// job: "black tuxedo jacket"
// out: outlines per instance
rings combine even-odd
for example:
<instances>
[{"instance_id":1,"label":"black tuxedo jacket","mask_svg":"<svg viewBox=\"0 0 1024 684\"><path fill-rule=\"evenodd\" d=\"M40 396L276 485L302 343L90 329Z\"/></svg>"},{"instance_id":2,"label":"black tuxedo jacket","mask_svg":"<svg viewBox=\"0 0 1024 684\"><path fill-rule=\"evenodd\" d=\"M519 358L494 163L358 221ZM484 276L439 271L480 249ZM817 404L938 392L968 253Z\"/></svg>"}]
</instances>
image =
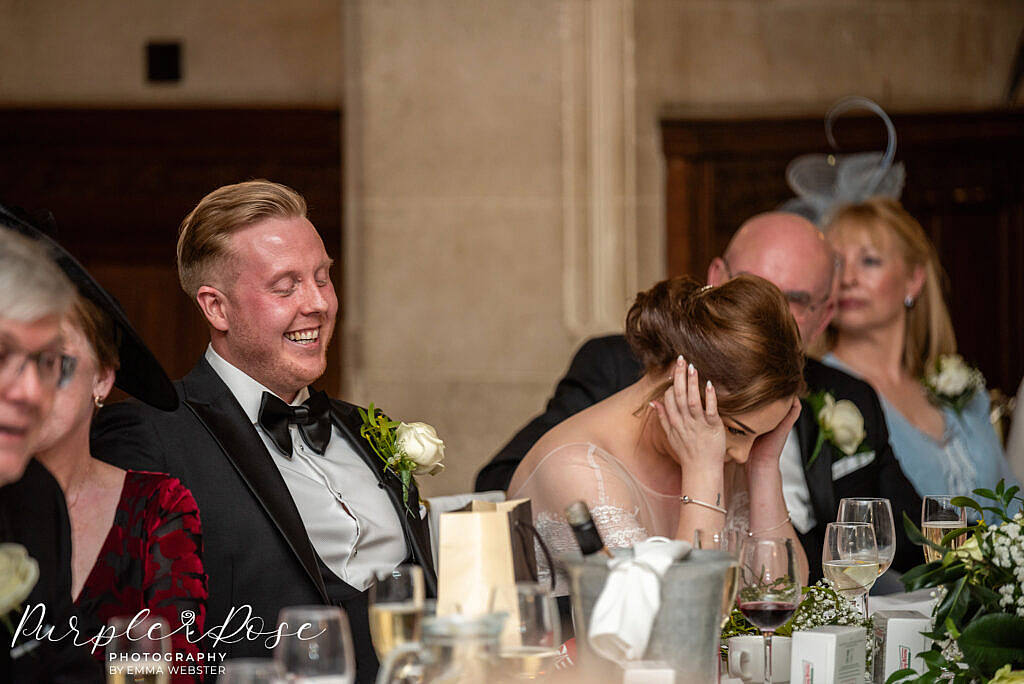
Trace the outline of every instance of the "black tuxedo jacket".
<instances>
[{"instance_id":1,"label":"black tuxedo jacket","mask_svg":"<svg viewBox=\"0 0 1024 684\"><path fill-rule=\"evenodd\" d=\"M45 605L45 623L55 626L55 636L67 633L69 617L75 616L82 635L94 635L102 625L83 619L74 609L71 599L71 531L64 496L57 482L43 466L33 459L19 481L0 488L0 542L21 544L39 566L39 578L25 602L24 606ZM15 651L22 653L17 659L11 656L11 635L0 625L0 681L34 683L99 683L104 681L103 669L86 648L75 647L71 637L54 642L47 640L32 642L27 638L19 637ZM11 615L12 627L17 627L21 616ZM26 626L33 627L39 621L33 617Z\"/></svg>"},{"instance_id":2,"label":"black tuxedo jacket","mask_svg":"<svg viewBox=\"0 0 1024 684\"><path fill-rule=\"evenodd\" d=\"M837 399L849 399L857 405L864 417L867 443L874 448L874 458L861 467L845 474L837 468L838 479L833 478L833 464L839 460L836 448L826 441L812 467L806 468L818 435L818 423L806 403L796 426L812 506L817 525L800 538L809 561L811 582L821 577L821 554L826 523L835 520L840 500L845 497L879 497L891 499L897 536L897 550L893 565L897 570L906 570L920 562L920 553L906 538L902 524L902 512L906 510L913 520L920 514L920 499L895 460L888 439L888 431L877 395L867 383L808 358L804 375L810 391L827 390ZM590 339L584 343L571 362L568 372L559 382L545 412L535 418L513 437L479 473L476 482L477 491L507 488L516 467L535 442L547 431L570 416L630 385L641 377L643 370L622 334Z\"/></svg>"},{"instance_id":3,"label":"black tuxedo jacket","mask_svg":"<svg viewBox=\"0 0 1024 684\"><path fill-rule=\"evenodd\" d=\"M276 629L278 611L287 606L318 604L342 605L348 614L357 658L357 681L373 682L378 665L369 636L366 595L341 581L323 564L310 541L289 490L260 437L231 392L204 358L189 374L175 384L182 405L174 412L164 412L133 401L106 406L93 422L92 454L119 466L170 473L191 490L199 506L204 543L203 560L210 584L205 632L225 623L231 610L251 606L253 619L248 622L267 633ZM410 561L423 566L429 592L437 592L426 520L419 518L418 493L414 486L409 493L409 512L402 503L401 484L359 436L360 419L356 406L332 399L332 422L374 473L402 520ZM229 641L206 647L234 657L269 657L265 638L249 640L240 632ZM222 634L230 636L246 617L237 613Z\"/></svg>"}]
</instances>

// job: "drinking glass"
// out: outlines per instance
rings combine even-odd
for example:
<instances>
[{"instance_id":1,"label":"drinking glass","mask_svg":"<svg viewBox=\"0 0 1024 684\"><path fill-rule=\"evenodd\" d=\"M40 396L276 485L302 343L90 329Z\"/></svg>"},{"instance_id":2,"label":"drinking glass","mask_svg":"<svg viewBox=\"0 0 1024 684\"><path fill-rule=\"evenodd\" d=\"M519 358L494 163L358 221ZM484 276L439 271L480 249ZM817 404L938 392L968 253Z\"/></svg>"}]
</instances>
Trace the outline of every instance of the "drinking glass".
<instances>
[{"instance_id":1,"label":"drinking glass","mask_svg":"<svg viewBox=\"0 0 1024 684\"><path fill-rule=\"evenodd\" d=\"M723 586L723 594L721 614L721 628L725 627L730 618L739 587L739 566L738 562L740 545L739 536L717 530L698 529L694 530L694 548L708 550L722 550L732 555L738 561L732 564L726 571Z\"/></svg>"},{"instance_id":2,"label":"drinking glass","mask_svg":"<svg viewBox=\"0 0 1024 684\"><path fill-rule=\"evenodd\" d=\"M873 525L867 522L845 523L827 523L825 542L822 553L823 576L831 581L840 595L857 600L858 606L865 619L868 615L867 594L879 576L879 555L875 539Z\"/></svg>"},{"instance_id":3,"label":"drinking glass","mask_svg":"<svg viewBox=\"0 0 1024 684\"><path fill-rule=\"evenodd\" d=\"M874 532L878 553L879 568L878 573L879 577L885 573L891 565L896 549L895 526L891 505L889 499L879 498L843 498L840 502L836 522L863 522L871 524Z\"/></svg>"},{"instance_id":4,"label":"drinking glass","mask_svg":"<svg viewBox=\"0 0 1024 684\"><path fill-rule=\"evenodd\" d=\"M286 681L280 667L274 660L266 658L239 658L225 661L223 673L217 678L218 684L282 684Z\"/></svg>"},{"instance_id":5,"label":"drinking glass","mask_svg":"<svg viewBox=\"0 0 1024 684\"><path fill-rule=\"evenodd\" d=\"M923 497L921 524L922 533L929 541L941 545L942 537L950 531L966 527L966 510L952 504L953 495L931 495ZM942 553L926 545L923 547L926 563L941 559ZM952 549L958 548L966 538L966 532L950 540L948 547Z\"/></svg>"},{"instance_id":6,"label":"drinking glass","mask_svg":"<svg viewBox=\"0 0 1024 684\"><path fill-rule=\"evenodd\" d=\"M773 633L792 616L799 604L801 593L801 587L797 570L797 556L791 539L753 536L744 542L740 555L741 578L737 604L744 616L762 632L765 647L764 684L772 683L772 656L771 649Z\"/></svg>"},{"instance_id":7,"label":"drinking glass","mask_svg":"<svg viewBox=\"0 0 1024 684\"><path fill-rule=\"evenodd\" d=\"M126 617L115 617L108 622L108 627L112 629L111 638L105 649L107 656L106 665L107 671L106 680L108 684L125 684L137 682L147 684L169 684L170 680L167 657L171 655L171 641L169 624L163 618L151 617L142 620Z\"/></svg>"},{"instance_id":8,"label":"drinking glass","mask_svg":"<svg viewBox=\"0 0 1024 684\"><path fill-rule=\"evenodd\" d=\"M556 602L547 584L533 583L518 583L514 585L497 586L491 592L490 613L508 612L510 616L501 637L498 672L506 679L517 680L530 680L541 679L552 672L561 647L560 620Z\"/></svg>"},{"instance_id":9,"label":"drinking glass","mask_svg":"<svg viewBox=\"0 0 1024 684\"><path fill-rule=\"evenodd\" d=\"M379 659L383 660L397 645L412 642L419 642L421 638L421 623L424 612L425 598L425 587L422 569L415 565L400 565L392 570L377 571L369 591L369 619L372 641Z\"/></svg>"},{"instance_id":10,"label":"drinking glass","mask_svg":"<svg viewBox=\"0 0 1024 684\"><path fill-rule=\"evenodd\" d=\"M327 684L353 684L355 673L355 663L348 617L341 608L330 606L297 606L281 609L278 618L278 623L287 635L282 637L274 650L274 658L289 680Z\"/></svg>"}]
</instances>

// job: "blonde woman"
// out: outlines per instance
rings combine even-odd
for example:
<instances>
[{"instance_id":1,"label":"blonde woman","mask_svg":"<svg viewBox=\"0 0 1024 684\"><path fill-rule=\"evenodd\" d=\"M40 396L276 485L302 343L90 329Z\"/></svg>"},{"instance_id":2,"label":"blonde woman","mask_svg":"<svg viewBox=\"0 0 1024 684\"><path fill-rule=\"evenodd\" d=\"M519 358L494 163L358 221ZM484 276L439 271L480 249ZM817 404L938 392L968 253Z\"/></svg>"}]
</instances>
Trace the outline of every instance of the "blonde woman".
<instances>
[{"instance_id":1,"label":"blonde woman","mask_svg":"<svg viewBox=\"0 0 1024 684\"><path fill-rule=\"evenodd\" d=\"M877 197L838 209L827 226L827 237L845 261L835 316L825 337L828 352L822 361L863 378L873 386L881 398L895 456L919 494L968 494L977 487L993 487L1001 477L1011 484L1017 482L1009 468L989 418L989 394L981 387L962 410L934 403L921 382L926 370L934 366L940 356L957 353L955 336L942 291L943 272L935 250L919 223L894 199Z\"/></svg>"}]
</instances>

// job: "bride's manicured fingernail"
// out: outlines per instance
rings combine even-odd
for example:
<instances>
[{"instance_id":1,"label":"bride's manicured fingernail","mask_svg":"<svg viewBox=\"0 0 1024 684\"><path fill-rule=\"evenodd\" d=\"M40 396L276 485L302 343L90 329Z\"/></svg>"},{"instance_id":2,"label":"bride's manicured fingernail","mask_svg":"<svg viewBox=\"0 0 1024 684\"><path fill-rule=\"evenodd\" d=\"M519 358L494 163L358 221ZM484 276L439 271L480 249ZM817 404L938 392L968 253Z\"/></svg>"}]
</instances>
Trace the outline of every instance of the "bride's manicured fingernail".
<instances>
[{"instance_id":1,"label":"bride's manicured fingernail","mask_svg":"<svg viewBox=\"0 0 1024 684\"><path fill-rule=\"evenodd\" d=\"M657 410L657 406L655 402L654 401L650 401L649 403L649 407L653 409Z\"/></svg>"},{"instance_id":2,"label":"bride's manicured fingernail","mask_svg":"<svg viewBox=\"0 0 1024 684\"><path fill-rule=\"evenodd\" d=\"M684 357L680 354L677 358L677 364L682 367L685 363Z\"/></svg>"},{"instance_id":3,"label":"bride's manicured fingernail","mask_svg":"<svg viewBox=\"0 0 1024 684\"><path fill-rule=\"evenodd\" d=\"M696 369L692 363L688 365L688 372L692 375L696 373Z\"/></svg>"},{"instance_id":4,"label":"bride's manicured fingernail","mask_svg":"<svg viewBox=\"0 0 1024 684\"><path fill-rule=\"evenodd\" d=\"M712 384L710 380L709 379L706 383L706 389L707 391L711 391L713 388Z\"/></svg>"}]
</instances>

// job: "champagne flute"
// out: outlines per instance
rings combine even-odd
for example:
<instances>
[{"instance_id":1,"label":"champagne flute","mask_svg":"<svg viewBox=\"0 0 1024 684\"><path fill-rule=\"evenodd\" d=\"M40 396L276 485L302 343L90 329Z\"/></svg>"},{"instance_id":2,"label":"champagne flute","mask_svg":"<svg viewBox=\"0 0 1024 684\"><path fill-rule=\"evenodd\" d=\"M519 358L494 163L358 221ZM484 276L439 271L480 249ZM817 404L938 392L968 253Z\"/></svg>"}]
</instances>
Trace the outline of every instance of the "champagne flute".
<instances>
[{"instance_id":1,"label":"champagne flute","mask_svg":"<svg viewBox=\"0 0 1024 684\"><path fill-rule=\"evenodd\" d=\"M927 540L940 545L944 535L954 530L966 527L966 511L962 507L954 506L951 501L956 496L948 495L930 495L923 498L922 507L921 530ZM923 547L926 563L942 559L942 553L926 545ZM966 537L966 531L950 540L948 545L950 549L956 549L962 544Z\"/></svg>"},{"instance_id":2,"label":"champagne flute","mask_svg":"<svg viewBox=\"0 0 1024 684\"><path fill-rule=\"evenodd\" d=\"M284 684L286 680L279 666L274 660L267 658L239 658L225 661L223 673L216 679L221 684Z\"/></svg>"},{"instance_id":3,"label":"champagne flute","mask_svg":"<svg viewBox=\"0 0 1024 684\"><path fill-rule=\"evenodd\" d=\"M274 658L290 681L330 684L353 684L355 673L355 665L350 628L347 616L341 608L332 606L298 606L281 609L277 621L285 634L274 649Z\"/></svg>"},{"instance_id":4,"label":"champagne flute","mask_svg":"<svg viewBox=\"0 0 1024 684\"><path fill-rule=\"evenodd\" d=\"M838 593L844 597L857 599L858 607L865 619L868 615L867 594L879 576L879 557L872 524L866 522L848 523L835 522L826 524L826 538L822 553L823 575L833 583Z\"/></svg>"},{"instance_id":5,"label":"champagne flute","mask_svg":"<svg viewBox=\"0 0 1024 684\"><path fill-rule=\"evenodd\" d=\"M791 617L798 607L801 595L801 587L797 572L797 562L792 540L787 538L754 537L750 538L743 544L740 555L741 585L737 600L739 609L749 621L761 630L764 640L764 684L772 684L772 634Z\"/></svg>"},{"instance_id":6,"label":"champagne flute","mask_svg":"<svg viewBox=\"0 0 1024 684\"><path fill-rule=\"evenodd\" d=\"M734 538L731 544L729 538L721 531L701 529L695 529L694 534L694 547L698 549L711 550L721 550L729 553L737 560L739 555L738 543ZM729 621L739 587L739 565L737 561L727 568L724 578L720 628L724 628Z\"/></svg>"},{"instance_id":7,"label":"champagne flute","mask_svg":"<svg viewBox=\"0 0 1024 684\"><path fill-rule=\"evenodd\" d=\"M506 678L512 680L528 680L543 679L553 671L561 647L560 621L557 605L548 585L524 582L513 585L495 586L491 593L490 613L509 611L511 616L502 635L499 652L500 664L497 670Z\"/></svg>"},{"instance_id":8,"label":"champagne flute","mask_svg":"<svg viewBox=\"0 0 1024 684\"><path fill-rule=\"evenodd\" d=\"M895 527L891 505L889 499L879 498L843 498L840 502L836 522L863 522L871 524L874 532L878 553L879 568L878 572L879 576L885 573L891 565L896 550Z\"/></svg>"},{"instance_id":9,"label":"champagne flute","mask_svg":"<svg viewBox=\"0 0 1024 684\"><path fill-rule=\"evenodd\" d=\"M415 565L400 565L392 570L375 571L374 583L370 586L368 599L370 631L374 648L381 662L399 644L421 641L421 623L424 612L425 598L425 588L422 569Z\"/></svg>"},{"instance_id":10,"label":"champagne flute","mask_svg":"<svg viewBox=\"0 0 1024 684\"><path fill-rule=\"evenodd\" d=\"M109 620L108 627L112 629L111 638L105 649L107 657L107 684L169 684L170 678L167 665L171 650L170 627L165 619L158 617L148 617L142 620L126 617L116 617Z\"/></svg>"}]
</instances>

